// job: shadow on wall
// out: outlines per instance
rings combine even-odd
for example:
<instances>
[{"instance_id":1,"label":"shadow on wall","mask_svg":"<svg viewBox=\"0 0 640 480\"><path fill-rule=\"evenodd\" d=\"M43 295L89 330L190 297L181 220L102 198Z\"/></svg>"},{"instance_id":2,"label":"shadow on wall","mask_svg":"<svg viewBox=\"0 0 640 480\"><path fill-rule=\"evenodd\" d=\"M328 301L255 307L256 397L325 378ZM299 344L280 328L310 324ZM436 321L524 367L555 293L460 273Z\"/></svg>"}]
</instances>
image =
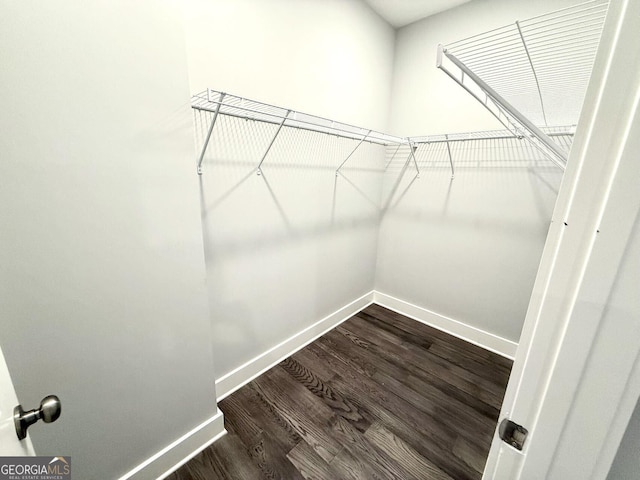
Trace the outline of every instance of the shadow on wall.
<instances>
[{"instance_id":1,"label":"shadow on wall","mask_svg":"<svg viewBox=\"0 0 640 480\"><path fill-rule=\"evenodd\" d=\"M532 145L524 139L514 139L501 138L479 140L451 141L448 148L446 142L419 145L415 153L416 163L414 169L412 159L408 157L409 150L407 146L388 147L383 190L384 210L397 210L400 203L407 193L420 178L428 178L427 183L434 181L430 177L438 177L437 182L430 185L440 196L445 192L441 216L446 214L453 186L459 183L471 184L475 188L490 189L503 196L501 200L508 201L510 185L522 178L528 178L532 195L537 199L536 206L539 217L545 220L551 218L546 200L549 195L557 196L562 172ZM425 199L426 203L430 203L434 196L429 194L429 199ZM568 135L567 149L570 145ZM464 179L456 182L456 178ZM457 194L463 197L467 194Z\"/></svg>"},{"instance_id":2,"label":"shadow on wall","mask_svg":"<svg viewBox=\"0 0 640 480\"><path fill-rule=\"evenodd\" d=\"M449 142L455 173L453 179L446 142L419 145L416 155L420 176L407 168L408 147L394 155L392 149L388 149L382 197L389 199L380 227L376 289L404 300L510 340L518 341L529 298L563 172L545 158L525 140L502 138Z\"/></svg>"},{"instance_id":3,"label":"shadow on wall","mask_svg":"<svg viewBox=\"0 0 640 480\"><path fill-rule=\"evenodd\" d=\"M447 143L421 144L413 159L408 146L382 146L364 142L336 175L336 169L354 149L358 141L284 126L261 166L260 175L257 168L276 131L277 125L220 115L204 160L201 181L201 199L209 296L213 328L217 379L375 288L383 292L430 309L510 340L517 342L562 174L525 140L501 138L449 142L456 177L452 179ZM202 145L212 114L195 111L197 145Z\"/></svg>"},{"instance_id":4,"label":"shadow on wall","mask_svg":"<svg viewBox=\"0 0 640 480\"><path fill-rule=\"evenodd\" d=\"M287 127L282 129L258 172L257 168L278 126L270 124L220 115L204 159L201 181L201 202L209 295L214 333L214 350L217 378L373 289L380 213L382 176L385 147L364 142L336 175L336 170L358 143L353 140ZM195 111L196 145L201 146L211 118L210 113Z\"/></svg>"},{"instance_id":5,"label":"shadow on wall","mask_svg":"<svg viewBox=\"0 0 640 480\"><path fill-rule=\"evenodd\" d=\"M384 154L384 146L366 143L359 148L340 171L335 171L357 144L357 141L286 127L282 130L259 170L256 170L277 127L266 123L223 116L219 119L203 164L207 170L201 178L201 205L204 218L218 218L225 221L223 230L214 234L217 253L227 253L266 248L286 242L294 242L360 226L375 225L379 222L381 205L380 185L382 170L380 161ZM196 112L197 129L200 133L196 141L201 145L203 140L202 132L208 124L200 119L204 112Z\"/></svg>"}]
</instances>

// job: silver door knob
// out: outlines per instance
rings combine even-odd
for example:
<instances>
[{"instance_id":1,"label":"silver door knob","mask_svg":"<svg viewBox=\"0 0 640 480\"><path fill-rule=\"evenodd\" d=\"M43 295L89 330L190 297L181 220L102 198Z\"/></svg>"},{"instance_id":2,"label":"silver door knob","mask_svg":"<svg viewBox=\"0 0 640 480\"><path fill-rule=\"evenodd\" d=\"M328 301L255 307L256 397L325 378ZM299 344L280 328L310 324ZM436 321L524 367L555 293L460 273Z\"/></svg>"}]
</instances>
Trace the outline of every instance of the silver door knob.
<instances>
[{"instance_id":1,"label":"silver door knob","mask_svg":"<svg viewBox=\"0 0 640 480\"><path fill-rule=\"evenodd\" d=\"M28 411L24 411L21 405L14 407L14 421L17 435L19 440L26 438L28 428L39 420L41 420L46 423L51 423L56 421L59 417L61 413L61 403L58 397L54 395L49 395L42 400L39 408Z\"/></svg>"}]
</instances>

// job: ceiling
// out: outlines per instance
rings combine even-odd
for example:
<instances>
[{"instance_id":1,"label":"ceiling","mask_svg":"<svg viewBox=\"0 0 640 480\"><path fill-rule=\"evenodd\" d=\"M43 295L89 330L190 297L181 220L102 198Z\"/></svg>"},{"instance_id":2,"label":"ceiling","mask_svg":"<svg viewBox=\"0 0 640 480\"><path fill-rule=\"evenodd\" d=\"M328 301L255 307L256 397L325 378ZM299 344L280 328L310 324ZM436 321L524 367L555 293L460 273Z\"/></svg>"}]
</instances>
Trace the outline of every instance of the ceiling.
<instances>
[{"instance_id":1,"label":"ceiling","mask_svg":"<svg viewBox=\"0 0 640 480\"><path fill-rule=\"evenodd\" d=\"M404 26L431 15L447 10L470 1L471 0L365 0L377 13L395 28Z\"/></svg>"}]
</instances>

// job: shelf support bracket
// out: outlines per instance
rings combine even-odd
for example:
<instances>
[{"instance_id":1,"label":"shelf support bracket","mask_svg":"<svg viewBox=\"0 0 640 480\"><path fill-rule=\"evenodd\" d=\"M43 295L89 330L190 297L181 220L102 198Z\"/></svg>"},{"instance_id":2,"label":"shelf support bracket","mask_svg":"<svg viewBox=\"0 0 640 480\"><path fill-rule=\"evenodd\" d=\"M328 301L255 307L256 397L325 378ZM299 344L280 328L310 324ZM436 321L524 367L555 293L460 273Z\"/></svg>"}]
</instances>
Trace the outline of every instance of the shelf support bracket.
<instances>
[{"instance_id":1,"label":"shelf support bracket","mask_svg":"<svg viewBox=\"0 0 640 480\"><path fill-rule=\"evenodd\" d=\"M223 92L221 92L219 101L214 112L212 120L210 125L198 160L197 167L197 171L198 175L202 175L202 164L212 133L223 101L226 94ZM210 91L208 88L207 93L209 99L210 96Z\"/></svg>"},{"instance_id":2,"label":"shelf support bracket","mask_svg":"<svg viewBox=\"0 0 640 480\"><path fill-rule=\"evenodd\" d=\"M455 174L454 169L454 168L450 146L448 135L445 135L447 151L448 151L448 156L450 164L451 172L451 178L453 179Z\"/></svg>"},{"instance_id":3,"label":"shelf support bracket","mask_svg":"<svg viewBox=\"0 0 640 480\"><path fill-rule=\"evenodd\" d=\"M448 75L482 104L509 130L517 136L522 136L522 130L527 132L526 138L548 158L561 169L565 169L568 154L527 118L509 103L456 57L445 49L443 45L438 45L437 59L436 66ZM488 101L484 101L468 86L464 82L466 78L472 81L485 95L487 100L491 100L497 111L495 111L490 107ZM445 58L451 62L464 74L460 79L442 64ZM501 113L507 118L506 122L500 118Z\"/></svg>"},{"instance_id":4,"label":"shelf support bracket","mask_svg":"<svg viewBox=\"0 0 640 480\"><path fill-rule=\"evenodd\" d=\"M262 173L261 167L268 154L272 147L282 128L285 122L288 118L292 110L288 110L279 125L269 145L263 155L258 165L257 170L257 175L261 175Z\"/></svg>"},{"instance_id":5,"label":"shelf support bracket","mask_svg":"<svg viewBox=\"0 0 640 480\"><path fill-rule=\"evenodd\" d=\"M416 160L415 153L418 147L408 138L407 137L407 141L409 145L410 149L410 155L413 160L417 173L417 174L418 179L420 175L420 171Z\"/></svg>"},{"instance_id":6,"label":"shelf support bracket","mask_svg":"<svg viewBox=\"0 0 640 480\"><path fill-rule=\"evenodd\" d=\"M344 165L349 159L358 149L361 145L368 137L372 130L369 130L363 137L357 145L340 165L337 169L336 172L336 177Z\"/></svg>"},{"instance_id":7,"label":"shelf support bracket","mask_svg":"<svg viewBox=\"0 0 640 480\"><path fill-rule=\"evenodd\" d=\"M545 125L549 126L548 125L540 86L538 78L525 40L519 21L516 21L515 24L519 33L523 46L531 68L535 81L540 101L541 109Z\"/></svg>"},{"instance_id":8,"label":"shelf support bracket","mask_svg":"<svg viewBox=\"0 0 640 480\"><path fill-rule=\"evenodd\" d=\"M414 149L417 149L417 146L410 145L411 150L405 161L401 170L390 192L385 205L382 210L385 211L388 209L399 186L404 176L412 158Z\"/></svg>"},{"instance_id":9,"label":"shelf support bracket","mask_svg":"<svg viewBox=\"0 0 640 480\"><path fill-rule=\"evenodd\" d=\"M386 164L384 170L385 172L387 169L394 159L402 144L399 143L396 149L390 159Z\"/></svg>"}]
</instances>

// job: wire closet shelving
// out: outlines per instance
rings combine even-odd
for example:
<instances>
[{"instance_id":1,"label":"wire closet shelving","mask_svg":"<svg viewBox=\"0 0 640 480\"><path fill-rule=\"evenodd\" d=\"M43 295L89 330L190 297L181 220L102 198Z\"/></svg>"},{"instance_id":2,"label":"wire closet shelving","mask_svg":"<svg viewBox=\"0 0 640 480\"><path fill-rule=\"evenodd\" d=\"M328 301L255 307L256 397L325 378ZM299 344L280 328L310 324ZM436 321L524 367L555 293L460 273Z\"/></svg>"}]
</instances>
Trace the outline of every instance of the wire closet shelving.
<instances>
[{"instance_id":1,"label":"wire closet shelving","mask_svg":"<svg viewBox=\"0 0 640 480\"><path fill-rule=\"evenodd\" d=\"M415 153L420 145L443 142L449 143L469 140L518 138L523 139L524 135L506 131L491 131L410 137L399 137L288 109L229 94L217 90L209 89L192 97L192 106L194 110L210 112L212 116L197 162L197 173L202 175L202 163L214 130L218 114L277 125L275 132L257 165L256 172L260 176L262 165L283 127L299 129L355 140L355 146L336 170L336 175L363 142L394 148L393 157L408 151L406 161L414 164L418 175L420 172ZM573 135L576 126L543 128L551 136L562 136ZM452 178L454 174L454 159L449 155Z\"/></svg>"},{"instance_id":2,"label":"wire closet shelving","mask_svg":"<svg viewBox=\"0 0 640 480\"><path fill-rule=\"evenodd\" d=\"M515 136L525 136L552 161L564 169L568 151L556 143L539 127L576 124L581 110L600 39L608 6L608 0L594 0L501 27L448 44L438 46L437 67L441 69L488 109Z\"/></svg>"},{"instance_id":3,"label":"wire closet shelving","mask_svg":"<svg viewBox=\"0 0 640 480\"><path fill-rule=\"evenodd\" d=\"M592 70L608 6L608 0L592 0L584 3L521 21L460 40L438 48L436 65L490 111L507 130L502 132L482 132L414 137L400 137L249 99L211 89L192 96L192 109L209 112L212 116L197 162L197 171L201 176L203 160L219 115L223 115L272 124L278 126L256 167L257 175L283 127L300 129L352 140L357 144L337 168L336 175L364 142L395 148L393 156L407 148L406 164L412 161L419 175L415 152L420 145L443 142L447 145L452 176L454 172L454 163L449 146L450 142L500 138L524 138L556 165L564 170L571 142L565 140L574 133Z\"/></svg>"},{"instance_id":4,"label":"wire closet shelving","mask_svg":"<svg viewBox=\"0 0 640 480\"><path fill-rule=\"evenodd\" d=\"M261 175L261 167L283 127L299 129L326 134L357 141L356 146L337 169L337 174L362 143L367 142L384 146L410 144L410 139L395 136L301 112L248 99L242 97L211 89L207 90L193 96L191 104L193 109L211 112L213 116L199 156L197 169L198 174L202 174L202 164L218 115L225 115L248 120L252 120L277 125L277 128L256 169L257 173Z\"/></svg>"}]
</instances>

